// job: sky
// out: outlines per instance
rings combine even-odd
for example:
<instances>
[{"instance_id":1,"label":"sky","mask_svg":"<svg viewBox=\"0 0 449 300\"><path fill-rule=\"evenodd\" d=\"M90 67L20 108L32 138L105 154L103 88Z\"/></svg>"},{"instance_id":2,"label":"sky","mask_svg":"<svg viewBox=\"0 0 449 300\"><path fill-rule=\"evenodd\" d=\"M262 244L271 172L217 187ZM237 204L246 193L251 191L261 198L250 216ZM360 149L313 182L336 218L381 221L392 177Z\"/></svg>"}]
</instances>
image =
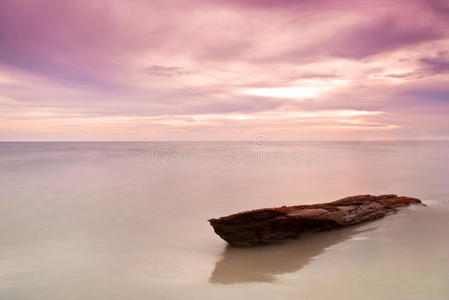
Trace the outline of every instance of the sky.
<instances>
[{"instance_id":1,"label":"sky","mask_svg":"<svg viewBox=\"0 0 449 300\"><path fill-rule=\"evenodd\" d=\"M449 139L449 0L345 0L106 0L1 0L0 5L0 140L226 140L246 140L261 135L273 140L402 140Z\"/></svg>"}]
</instances>

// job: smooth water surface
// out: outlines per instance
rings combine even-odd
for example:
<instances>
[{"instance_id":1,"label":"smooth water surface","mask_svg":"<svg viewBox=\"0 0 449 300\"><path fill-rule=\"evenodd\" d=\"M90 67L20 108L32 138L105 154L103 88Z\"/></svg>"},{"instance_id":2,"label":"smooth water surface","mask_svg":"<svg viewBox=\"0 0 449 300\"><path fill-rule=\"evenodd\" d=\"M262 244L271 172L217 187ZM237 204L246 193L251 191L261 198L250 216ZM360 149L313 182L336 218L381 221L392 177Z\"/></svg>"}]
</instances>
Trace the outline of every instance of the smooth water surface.
<instances>
[{"instance_id":1,"label":"smooth water surface","mask_svg":"<svg viewBox=\"0 0 449 300\"><path fill-rule=\"evenodd\" d=\"M241 142L153 143L0 143L0 299L19 300L211 299L449 299L449 293L449 142L262 142L255 145ZM393 216L356 227L310 235L280 245L254 248L231 248L214 233L206 220L248 209L330 201L356 194L387 194L391 193L416 197L427 203L429 207L410 207Z\"/></svg>"}]
</instances>

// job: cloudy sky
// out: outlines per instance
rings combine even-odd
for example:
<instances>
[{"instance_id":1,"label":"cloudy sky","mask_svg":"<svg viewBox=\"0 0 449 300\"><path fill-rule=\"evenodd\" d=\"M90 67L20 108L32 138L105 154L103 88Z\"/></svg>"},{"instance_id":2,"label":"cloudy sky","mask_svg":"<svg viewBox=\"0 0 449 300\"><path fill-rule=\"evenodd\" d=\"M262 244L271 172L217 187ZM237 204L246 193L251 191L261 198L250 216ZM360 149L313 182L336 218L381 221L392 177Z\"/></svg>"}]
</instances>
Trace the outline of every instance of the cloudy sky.
<instances>
[{"instance_id":1,"label":"cloudy sky","mask_svg":"<svg viewBox=\"0 0 449 300\"><path fill-rule=\"evenodd\" d=\"M370 1L340 0L82 0L1 0L0 5L0 140L249 140L252 136L262 134L274 140L342 140L449 139L449 2L444 0L374 0Z\"/></svg>"}]
</instances>

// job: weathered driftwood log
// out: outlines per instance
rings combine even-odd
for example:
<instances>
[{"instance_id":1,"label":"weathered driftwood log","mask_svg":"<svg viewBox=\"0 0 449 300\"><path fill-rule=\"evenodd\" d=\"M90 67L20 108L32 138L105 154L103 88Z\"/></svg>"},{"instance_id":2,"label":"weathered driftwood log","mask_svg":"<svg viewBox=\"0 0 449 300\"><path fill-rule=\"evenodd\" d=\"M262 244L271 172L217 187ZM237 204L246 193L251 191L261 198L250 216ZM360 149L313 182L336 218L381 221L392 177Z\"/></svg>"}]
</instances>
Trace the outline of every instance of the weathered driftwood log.
<instances>
[{"instance_id":1,"label":"weathered driftwood log","mask_svg":"<svg viewBox=\"0 0 449 300\"><path fill-rule=\"evenodd\" d=\"M236 246L247 246L270 243L284 239L297 237L301 232L310 231L318 231L345 227L380 218L393 213L397 212L398 208L412 204L423 204L419 199L393 195L383 195L379 196L365 195L359 195L345 198L332 202L319 204L292 206L285 206L277 208L268 208L242 212L224 217L209 220L215 231L219 236L230 244Z\"/></svg>"}]
</instances>

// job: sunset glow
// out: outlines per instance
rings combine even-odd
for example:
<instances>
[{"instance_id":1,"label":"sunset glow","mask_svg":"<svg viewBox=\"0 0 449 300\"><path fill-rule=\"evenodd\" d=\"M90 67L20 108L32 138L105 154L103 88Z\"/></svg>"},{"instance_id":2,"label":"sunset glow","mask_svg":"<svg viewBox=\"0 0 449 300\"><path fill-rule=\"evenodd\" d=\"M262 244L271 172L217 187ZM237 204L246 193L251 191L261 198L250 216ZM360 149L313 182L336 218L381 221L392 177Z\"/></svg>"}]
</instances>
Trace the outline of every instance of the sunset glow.
<instances>
[{"instance_id":1,"label":"sunset glow","mask_svg":"<svg viewBox=\"0 0 449 300\"><path fill-rule=\"evenodd\" d=\"M444 1L400 0L393 7L389 1L249 1L245 0L219 1L90 1L7 0L0 3L0 28L4 29L0 37L0 140L194 140L205 139L246 140L257 134L267 134L273 139L447 139L449 130L447 118L449 95L449 6ZM388 137L382 128L389 128Z\"/></svg>"},{"instance_id":2,"label":"sunset glow","mask_svg":"<svg viewBox=\"0 0 449 300\"><path fill-rule=\"evenodd\" d=\"M283 98L304 99L316 97L322 93L326 91L326 88L312 87L292 87L290 88L265 88L251 89L244 92L245 94L263 96L279 98Z\"/></svg>"}]
</instances>

